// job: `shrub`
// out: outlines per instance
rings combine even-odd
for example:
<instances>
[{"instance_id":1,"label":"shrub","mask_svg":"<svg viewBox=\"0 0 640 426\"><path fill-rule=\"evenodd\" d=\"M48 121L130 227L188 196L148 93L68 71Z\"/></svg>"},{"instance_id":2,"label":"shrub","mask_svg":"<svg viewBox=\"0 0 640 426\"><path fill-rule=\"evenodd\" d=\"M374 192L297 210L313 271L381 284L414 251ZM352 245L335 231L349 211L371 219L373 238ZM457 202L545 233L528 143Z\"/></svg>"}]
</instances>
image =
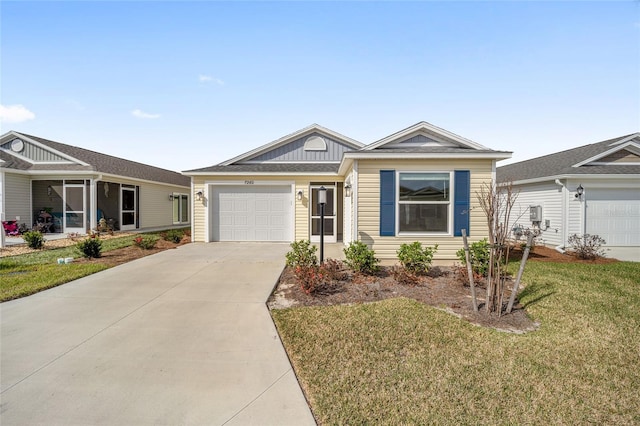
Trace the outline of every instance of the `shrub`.
<instances>
[{"instance_id":1,"label":"shrub","mask_svg":"<svg viewBox=\"0 0 640 426\"><path fill-rule=\"evenodd\" d=\"M36 231L32 230L33 231L28 231L23 234L22 237L29 247L33 249L41 249L44 245L44 239L43 235L40 231Z\"/></svg>"},{"instance_id":2,"label":"shrub","mask_svg":"<svg viewBox=\"0 0 640 426\"><path fill-rule=\"evenodd\" d=\"M328 258L320 267L320 271L327 280L333 282L337 281L341 281L347 278L347 274L344 270L343 262L339 260Z\"/></svg>"},{"instance_id":3,"label":"shrub","mask_svg":"<svg viewBox=\"0 0 640 426\"><path fill-rule=\"evenodd\" d=\"M167 241L172 242L177 244L180 243L184 235L184 231L177 229L173 229L163 233L163 239Z\"/></svg>"},{"instance_id":4,"label":"shrub","mask_svg":"<svg viewBox=\"0 0 640 426\"><path fill-rule=\"evenodd\" d=\"M490 246L488 241L485 237L485 239L475 242L470 245L470 250L469 254L473 272L481 276L486 276L489 268L490 252ZM464 248L463 248L455 252L463 265L466 265L466 258Z\"/></svg>"},{"instance_id":5,"label":"shrub","mask_svg":"<svg viewBox=\"0 0 640 426\"><path fill-rule=\"evenodd\" d=\"M420 242L417 241L410 244L401 244L400 248L397 252L398 258L405 269L413 274L426 273L431 265L433 257L438 247L437 243L433 248L428 246L423 247Z\"/></svg>"},{"instance_id":6,"label":"shrub","mask_svg":"<svg viewBox=\"0 0 640 426\"><path fill-rule=\"evenodd\" d=\"M367 245L360 241L354 241L350 243L348 247L343 250L346 258L345 263L348 266L354 271L360 273L371 274L375 273L379 269L378 265L379 261L375 256L374 250L368 248Z\"/></svg>"},{"instance_id":7,"label":"shrub","mask_svg":"<svg viewBox=\"0 0 640 426\"><path fill-rule=\"evenodd\" d=\"M102 241L95 235L91 235L91 236L82 241L77 243L76 246L79 251L83 257L88 258L97 258L101 257Z\"/></svg>"},{"instance_id":8,"label":"shrub","mask_svg":"<svg viewBox=\"0 0 640 426\"><path fill-rule=\"evenodd\" d=\"M410 271L405 267L397 265L391 268L391 273L393 277L398 283L402 285L415 286L419 285L421 281L420 277L414 273Z\"/></svg>"},{"instance_id":9,"label":"shrub","mask_svg":"<svg viewBox=\"0 0 640 426\"><path fill-rule=\"evenodd\" d=\"M308 294L314 293L319 287L322 283L324 278L324 274L320 270L320 268L316 265L299 265L294 268L294 273L299 284L304 292Z\"/></svg>"},{"instance_id":10,"label":"shrub","mask_svg":"<svg viewBox=\"0 0 640 426\"><path fill-rule=\"evenodd\" d=\"M142 249L148 250L154 248L159 238L153 235L140 235L133 239L133 244Z\"/></svg>"},{"instance_id":11,"label":"shrub","mask_svg":"<svg viewBox=\"0 0 640 426\"><path fill-rule=\"evenodd\" d=\"M582 237L577 234L574 234L569 237L568 242L572 247L577 256L582 259L594 259L598 257L604 257L605 251L602 247L606 242L604 239L597 235L584 234Z\"/></svg>"},{"instance_id":12,"label":"shrub","mask_svg":"<svg viewBox=\"0 0 640 426\"><path fill-rule=\"evenodd\" d=\"M299 240L301 241L294 242L290 244L292 250L286 254L286 265L290 267L305 266L303 267L317 266L318 262L316 255L317 248L311 244L309 240Z\"/></svg>"}]
</instances>

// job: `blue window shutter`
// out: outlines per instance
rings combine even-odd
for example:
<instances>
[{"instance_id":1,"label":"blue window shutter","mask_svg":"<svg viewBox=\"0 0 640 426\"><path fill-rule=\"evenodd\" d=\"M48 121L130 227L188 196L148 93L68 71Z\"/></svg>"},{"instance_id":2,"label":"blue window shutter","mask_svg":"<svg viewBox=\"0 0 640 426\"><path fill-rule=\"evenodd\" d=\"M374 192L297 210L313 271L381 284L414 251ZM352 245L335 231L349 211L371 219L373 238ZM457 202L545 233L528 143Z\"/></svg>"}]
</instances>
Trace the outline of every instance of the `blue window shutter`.
<instances>
[{"instance_id":1,"label":"blue window shutter","mask_svg":"<svg viewBox=\"0 0 640 426\"><path fill-rule=\"evenodd\" d=\"M395 170L380 170L380 236L395 236Z\"/></svg>"},{"instance_id":2,"label":"blue window shutter","mask_svg":"<svg viewBox=\"0 0 640 426\"><path fill-rule=\"evenodd\" d=\"M454 236L462 236L461 229L466 229L467 235L470 235L470 231L469 227L470 223L470 171L466 170L456 170L454 173L455 195L454 206Z\"/></svg>"}]
</instances>

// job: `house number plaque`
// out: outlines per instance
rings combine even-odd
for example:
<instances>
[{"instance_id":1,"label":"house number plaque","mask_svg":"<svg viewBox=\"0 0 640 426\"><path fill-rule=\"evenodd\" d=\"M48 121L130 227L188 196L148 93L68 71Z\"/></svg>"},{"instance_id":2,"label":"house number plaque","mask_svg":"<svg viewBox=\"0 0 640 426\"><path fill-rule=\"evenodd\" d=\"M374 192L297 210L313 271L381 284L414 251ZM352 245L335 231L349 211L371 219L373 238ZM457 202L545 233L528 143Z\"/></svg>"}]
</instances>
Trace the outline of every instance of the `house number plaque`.
<instances>
[{"instance_id":1,"label":"house number plaque","mask_svg":"<svg viewBox=\"0 0 640 426\"><path fill-rule=\"evenodd\" d=\"M246 180L244 181L245 185L253 185L254 183L254 181L252 180Z\"/></svg>"}]
</instances>

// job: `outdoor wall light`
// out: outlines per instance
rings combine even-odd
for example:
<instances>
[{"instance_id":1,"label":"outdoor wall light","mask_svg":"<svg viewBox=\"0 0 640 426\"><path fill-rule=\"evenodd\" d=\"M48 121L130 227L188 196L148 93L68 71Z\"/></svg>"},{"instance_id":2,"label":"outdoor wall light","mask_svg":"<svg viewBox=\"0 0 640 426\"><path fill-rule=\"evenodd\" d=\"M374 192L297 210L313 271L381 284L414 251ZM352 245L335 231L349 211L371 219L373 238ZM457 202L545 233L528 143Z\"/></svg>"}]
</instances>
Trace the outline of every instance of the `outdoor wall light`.
<instances>
[{"instance_id":1,"label":"outdoor wall light","mask_svg":"<svg viewBox=\"0 0 640 426\"><path fill-rule=\"evenodd\" d=\"M351 197L351 191L352 187L351 184L346 184L344 188L345 190L345 197Z\"/></svg>"},{"instance_id":2,"label":"outdoor wall light","mask_svg":"<svg viewBox=\"0 0 640 426\"><path fill-rule=\"evenodd\" d=\"M202 190L200 190L196 192L196 200L200 201L201 200L203 199L203 195L204 195Z\"/></svg>"},{"instance_id":3,"label":"outdoor wall light","mask_svg":"<svg viewBox=\"0 0 640 426\"><path fill-rule=\"evenodd\" d=\"M169 196L169 201L173 201L174 200L174 196L175 195L171 194Z\"/></svg>"},{"instance_id":4,"label":"outdoor wall light","mask_svg":"<svg viewBox=\"0 0 640 426\"><path fill-rule=\"evenodd\" d=\"M297 200L302 200L304 194L302 190L299 190L297 193Z\"/></svg>"},{"instance_id":5,"label":"outdoor wall light","mask_svg":"<svg viewBox=\"0 0 640 426\"><path fill-rule=\"evenodd\" d=\"M50 198L52 194L52 186L50 185L48 186L47 187L47 194Z\"/></svg>"},{"instance_id":6,"label":"outdoor wall light","mask_svg":"<svg viewBox=\"0 0 640 426\"><path fill-rule=\"evenodd\" d=\"M584 193L584 189L581 184L576 188L576 191L575 198L577 198L581 200Z\"/></svg>"}]
</instances>

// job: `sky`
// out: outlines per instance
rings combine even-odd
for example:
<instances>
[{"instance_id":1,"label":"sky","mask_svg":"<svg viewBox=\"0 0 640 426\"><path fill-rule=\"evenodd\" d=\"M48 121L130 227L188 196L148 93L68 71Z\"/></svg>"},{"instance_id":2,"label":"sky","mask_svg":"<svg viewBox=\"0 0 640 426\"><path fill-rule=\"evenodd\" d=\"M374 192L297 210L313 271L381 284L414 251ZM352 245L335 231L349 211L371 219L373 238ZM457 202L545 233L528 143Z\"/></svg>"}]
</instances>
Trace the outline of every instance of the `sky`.
<instances>
[{"instance_id":1,"label":"sky","mask_svg":"<svg viewBox=\"0 0 640 426\"><path fill-rule=\"evenodd\" d=\"M350 2L94 1L1 1L0 7L0 134L13 130L177 171L182 171L214 165L315 123L368 145L422 120L496 150L513 151L513 159L498 163L502 165L640 131L640 1L424 2Z\"/></svg>"}]
</instances>

